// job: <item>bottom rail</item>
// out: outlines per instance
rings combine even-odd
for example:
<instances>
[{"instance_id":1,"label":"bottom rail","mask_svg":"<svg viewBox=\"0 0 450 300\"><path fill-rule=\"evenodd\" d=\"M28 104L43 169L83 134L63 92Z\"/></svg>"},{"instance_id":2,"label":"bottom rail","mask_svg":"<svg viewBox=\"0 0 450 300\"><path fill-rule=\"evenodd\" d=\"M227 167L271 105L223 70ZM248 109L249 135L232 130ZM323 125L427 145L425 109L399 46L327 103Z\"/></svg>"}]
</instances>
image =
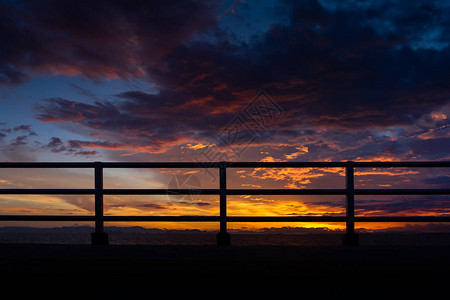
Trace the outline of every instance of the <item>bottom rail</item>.
<instances>
[{"instance_id":1,"label":"bottom rail","mask_svg":"<svg viewBox=\"0 0 450 300\"><path fill-rule=\"evenodd\" d=\"M348 221L348 217L344 216L225 216L226 222L344 222ZM221 216L103 216L102 220L106 222L159 222L221 222ZM450 216L356 216L352 219L356 222L450 222ZM0 215L0 221L95 221L97 217L88 215L72 216L48 215Z\"/></svg>"}]
</instances>

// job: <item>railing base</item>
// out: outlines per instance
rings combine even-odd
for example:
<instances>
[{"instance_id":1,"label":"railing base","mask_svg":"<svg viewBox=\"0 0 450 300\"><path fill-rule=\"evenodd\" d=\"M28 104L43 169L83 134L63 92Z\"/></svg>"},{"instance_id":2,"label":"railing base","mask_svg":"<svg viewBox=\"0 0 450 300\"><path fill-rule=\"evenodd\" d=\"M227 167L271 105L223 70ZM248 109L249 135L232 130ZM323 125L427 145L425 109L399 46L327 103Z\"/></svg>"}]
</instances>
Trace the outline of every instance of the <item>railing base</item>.
<instances>
[{"instance_id":1,"label":"railing base","mask_svg":"<svg viewBox=\"0 0 450 300\"><path fill-rule=\"evenodd\" d=\"M217 235L217 245L220 246L227 246L231 245L231 241L230 234L226 232L219 232Z\"/></svg>"},{"instance_id":2,"label":"railing base","mask_svg":"<svg viewBox=\"0 0 450 300\"><path fill-rule=\"evenodd\" d=\"M343 246L359 246L359 234L353 233L351 234L347 234L343 235L343 237L342 242Z\"/></svg>"},{"instance_id":3,"label":"railing base","mask_svg":"<svg viewBox=\"0 0 450 300\"><path fill-rule=\"evenodd\" d=\"M104 232L100 233L95 232L91 233L91 241L92 245L108 245L109 243L109 241L108 234Z\"/></svg>"}]
</instances>

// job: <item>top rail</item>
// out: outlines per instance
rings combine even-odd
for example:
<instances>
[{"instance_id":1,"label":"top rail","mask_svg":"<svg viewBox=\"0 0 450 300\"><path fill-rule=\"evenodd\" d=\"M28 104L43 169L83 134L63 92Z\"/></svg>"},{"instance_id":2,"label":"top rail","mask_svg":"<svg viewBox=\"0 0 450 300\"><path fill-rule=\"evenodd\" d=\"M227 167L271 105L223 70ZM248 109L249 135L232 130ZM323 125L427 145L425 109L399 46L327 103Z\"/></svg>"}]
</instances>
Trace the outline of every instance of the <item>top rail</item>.
<instances>
[{"instance_id":1,"label":"top rail","mask_svg":"<svg viewBox=\"0 0 450 300\"><path fill-rule=\"evenodd\" d=\"M342 162L101 162L102 168L219 168L220 166L230 168L336 168L345 168L349 163L344 161ZM392 161L388 162L353 162L353 167L389 168L394 167L419 168L450 167L450 161L419 161L409 162ZM0 162L0 168L94 168L94 162Z\"/></svg>"},{"instance_id":2,"label":"top rail","mask_svg":"<svg viewBox=\"0 0 450 300\"><path fill-rule=\"evenodd\" d=\"M231 168L256 168L260 167L275 168L287 168L291 167L296 168L331 168L338 167L343 168L348 166L347 160L342 162L229 162L226 166ZM353 167L418 167L450 167L450 161L433 162L423 161L416 161L414 162L352 162Z\"/></svg>"},{"instance_id":3,"label":"top rail","mask_svg":"<svg viewBox=\"0 0 450 300\"><path fill-rule=\"evenodd\" d=\"M0 162L0 168L94 168L95 165L94 162Z\"/></svg>"}]
</instances>

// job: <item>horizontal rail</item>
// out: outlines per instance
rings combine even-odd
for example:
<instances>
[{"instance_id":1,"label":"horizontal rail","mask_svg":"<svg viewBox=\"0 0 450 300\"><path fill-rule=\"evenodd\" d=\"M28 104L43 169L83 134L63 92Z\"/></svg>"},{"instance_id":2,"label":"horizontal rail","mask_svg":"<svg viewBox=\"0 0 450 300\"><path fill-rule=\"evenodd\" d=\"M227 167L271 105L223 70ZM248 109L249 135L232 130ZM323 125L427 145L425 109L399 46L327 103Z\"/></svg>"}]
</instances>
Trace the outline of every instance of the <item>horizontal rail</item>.
<instances>
[{"instance_id":1,"label":"horizontal rail","mask_svg":"<svg viewBox=\"0 0 450 300\"><path fill-rule=\"evenodd\" d=\"M339 217L341 216L227 216L223 218L225 218L227 222L309 222L313 221L322 222L346 222L346 216ZM191 222L204 221L220 221L220 216L105 216L104 219L106 221L182 221L186 222L193 221Z\"/></svg>"},{"instance_id":2,"label":"horizontal rail","mask_svg":"<svg viewBox=\"0 0 450 300\"><path fill-rule=\"evenodd\" d=\"M227 216L223 218L228 222L309 222L314 221L321 222L342 222L346 221L346 217L330 216ZM104 219L106 221L167 221L200 222L204 221L209 222L217 222L221 220L220 216L105 216Z\"/></svg>"},{"instance_id":3,"label":"horizontal rail","mask_svg":"<svg viewBox=\"0 0 450 300\"><path fill-rule=\"evenodd\" d=\"M370 167L379 168L390 168L394 167L411 168L427 168L446 167L450 167L450 161L440 161L442 162L436 161L432 162L422 161L418 161L416 162L353 162L353 166L355 167L364 168Z\"/></svg>"},{"instance_id":4,"label":"horizontal rail","mask_svg":"<svg viewBox=\"0 0 450 300\"><path fill-rule=\"evenodd\" d=\"M347 193L346 189L291 189L287 190L281 189L226 189L226 195L344 195ZM101 194L108 195L164 195L168 194L179 195L194 195L198 194L207 195L220 195L220 189L103 189ZM354 195L450 195L450 189L354 189ZM91 195L95 194L95 189L0 189L0 194L42 195L49 194L56 195Z\"/></svg>"},{"instance_id":5,"label":"horizontal rail","mask_svg":"<svg viewBox=\"0 0 450 300\"><path fill-rule=\"evenodd\" d=\"M332 168L339 167L343 168L346 166L346 162L228 162L225 167L232 168Z\"/></svg>"},{"instance_id":6,"label":"horizontal rail","mask_svg":"<svg viewBox=\"0 0 450 300\"><path fill-rule=\"evenodd\" d=\"M0 194L9 194L32 195L84 195L90 195L95 194L95 189L0 189Z\"/></svg>"},{"instance_id":7,"label":"horizontal rail","mask_svg":"<svg viewBox=\"0 0 450 300\"><path fill-rule=\"evenodd\" d=\"M450 195L450 189L355 189L354 192L355 195Z\"/></svg>"},{"instance_id":8,"label":"horizontal rail","mask_svg":"<svg viewBox=\"0 0 450 300\"><path fill-rule=\"evenodd\" d=\"M218 168L220 163L216 162L102 162L102 167L107 168Z\"/></svg>"},{"instance_id":9,"label":"horizontal rail","mask_svg":"<svg viewBox=\"0 0 450 300\"><path fill-rule=\"evenodd\" d=\"M226 222L345 222L349 219L345 216L226 216ZM153 222L220 222L220 216L102 216L103 221L116 222L120 222L125 221L130 222L134 221ZM450 222L450 216L364 216L356 216L353 218L355 222ZM88 216L84 215L80 216L43 215L0 215L0 221L95 221L95 216Z\"/></svg>"},{"instance_id":10,"label":"horizontal rail","mask_svg":"<svg viewBox=\"0 0 450 300\"><path fill-rule=\"evenodd\" d=\"M102 168L217 168L220 164L216 162L147 162L101 162ZM94 162L0 162L0 168L94 168L95 164Z\"/></svg>"},{"instance_id":11,"label":"horizontal rail","mask_svg":"<svg viewBox=\"0 0 450 300\"><path fill-rule=\"evenodd\" d=\"M95 221L95 216L85 216L87 215L75 216L53 215L0 215L0 221Z\"/></svg>"},{"instance_id":12,"label":"horizontal rail","mask_svg":"<svg viewBox=\"0 0 450 300\"><path fill-rule=\"evenodd\" d=\"M0 162L0 168L94 168L94 163L92 162Z\"/></svg>"},{"instance_id":13,"label":"horizontal rail","mask_svg":"<svg viewBox=\"0 0 450 300\"><path fill-rule=\"evenodd\" d=\"M374 217L366 216L355 216L354 218L355 222L410 222L414 223L419 222L450 222L450 216L372 216Z\"/></svg>"},{"instance_id":14,"label":"horizontal rail","mask_svg":"<svg viewBox=\"0 0 450 300\"><path fill-rule=\"evenodd\" d=\"M227 216L227 222L346 222L349 218L345 216ZM356 216L352 218L356 222L450 222L450 216L399 216L385 217L383 216L377 217Z\"/></svg>"},{"instance_id":15,"label":"horizontal rail","mask_svg":"<svg viewBox=\"0 0 450 300\"><path fill-rule=\"evenodd\" d=\"M332 168L336 167L345 168L348 162L101 162L102 168L217 168L221 166L228 168ZM0 162L0 168L94 168L94 162ZM364 168L370 167L381 168L401 167L414 168L423 168L450 167L450 161L435 161L431 162L425 161L417 161L413 162L353 162L353 166Z\"/></svg>"},{"instance_id":16,"label":"horizontal rail","mask_svg":"<svg viewBox=\"0 0 450 300\"><path fill-rule=\"evenodd\" d=\"M226 192L227 195L346 195L346 189L287 189L289 190L283 189L227 189Z\"/></svg>"},{"instance_id":17,"label":"horizontal rail","mask_svg":"<svg viewBox=\"0 0 450 300\"><path fill-rule=\"evenodd\" d=\"M220 191L219 189L104 189L103 192L104 195L219 195Z\"/></svg>"},{"instance_id":18,"label":"horizontal rail","mask_svg":"<svg viewBox=\"0 0 450 300\"><path fill-rule=\"evenodd\" d=\"M330 168L339 167L343 168L347 166L347 162L229 162L225 167L234 168L302 168ZM450 167L450 161L435 162L419 161L414 162L353 162L353 167L379 167L377 168L386 167L409 167L407 168L416 167L420 168L429 167Z\"/></svg>"},{"instance_id":19,"label":"horizontal rail","mask_svg":"<svg viewBox=\"0 0 450 300\"><path fill-rule=\"evenodd\" d=\"M103 216L104 221L125 221L130 222L134 221L151 222L220 222L220 216Z\"/></svg>"},{"instance_id":20,"label":"horizontal rail","mask_svg":"<svg viewBox=\"0 0 450 300\"><path fill-rule=\"evenodd\" d=\"M316 189L293 189L289 190L277 189L228 189L224 192L228 195L345 195L346 191L345 189L322 189L324 190ZM168 194L191 195L201 194L204 195L220 195L220 189L104 189L102 194L109 195L159 195Z\"/></svg>"}]
</instances>

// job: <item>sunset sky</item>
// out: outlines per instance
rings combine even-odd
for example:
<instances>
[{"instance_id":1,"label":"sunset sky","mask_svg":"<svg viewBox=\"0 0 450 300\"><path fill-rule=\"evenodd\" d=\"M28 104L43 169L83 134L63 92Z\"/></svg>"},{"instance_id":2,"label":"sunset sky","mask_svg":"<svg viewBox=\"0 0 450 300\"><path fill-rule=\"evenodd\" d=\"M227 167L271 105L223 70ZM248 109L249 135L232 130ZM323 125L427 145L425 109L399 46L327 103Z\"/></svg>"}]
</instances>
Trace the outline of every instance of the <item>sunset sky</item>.
<instances>
[{"instance_id":1,"label":"sunset sky","mask_svg":"<svg viewBox=\"0 0 450 300\"><path fill-rule=\"evenodd\" d=\"M0 0L0 161L195 161L439 161L450 160L450 5L449 1L327 0L290 1L118 1ZM344 196L274 196L242 195L228 198L228 215L345 215ZM344 169L237 169L228 171L228 188L344 188ZM219 215L218 196L192 196L105 196L105 215ZM107 169L105 175L105 188L168 188L177 183L205 188L218 188L218 172L192 169ZM357 188L450 188L450 171L443 169L359 169L355 171ZM450 196L365 196L356 198L356 215L450 215ZM0 214L93 215L93 196L46 196L0 195ZM76 169L0 170L0 188L93 188L93 171ZM255 223L251 224L229 224L229 228L248 228L294 226L342 228L344 224ZM216 229L219 224L177 223L120 224L150 227ZM358 224L362 228L395 227L401 224ZM36 226L57 226L53 223L26 224ZM25 223L1 222L2 227Z\"/></svg>"}]
</instances>

